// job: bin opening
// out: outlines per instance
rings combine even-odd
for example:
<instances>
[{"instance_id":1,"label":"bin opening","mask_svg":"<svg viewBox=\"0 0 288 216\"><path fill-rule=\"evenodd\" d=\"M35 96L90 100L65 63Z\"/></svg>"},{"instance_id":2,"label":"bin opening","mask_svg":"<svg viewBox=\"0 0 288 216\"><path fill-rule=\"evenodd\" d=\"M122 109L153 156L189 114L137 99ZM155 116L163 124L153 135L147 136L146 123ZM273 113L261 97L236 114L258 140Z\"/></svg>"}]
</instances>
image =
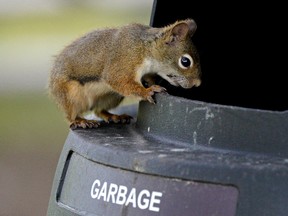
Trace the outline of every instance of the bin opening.
<instances>
[{"instance_id":1,"label":"bin opening","mask_svg":"<svg viewBox=\"0 0 288 216\"><path fill-rule=\"evenodd\" d=\"M288 90L285 73L286 68L284 56L287 46L286 38L288 37L284 27L287 19L287 15L284 11L285 6L278 3L264 3L253 5L242 2L238 4L215 2L192 1L190 6L181 3L181 1L170 5L161 0L154 1L150 25L156 27L160 27L180 19L191 18L195 20L198 27L193 37L193 41L199 52L202 71L202 83L200 87L194 88L187 90L170 85L159 77L157 82L165 86L170 94L183 97L190 99L213 103L259 109L277 111L281 111L288 110L288 102L286 94Z\"/></svg>"}]
</instances>

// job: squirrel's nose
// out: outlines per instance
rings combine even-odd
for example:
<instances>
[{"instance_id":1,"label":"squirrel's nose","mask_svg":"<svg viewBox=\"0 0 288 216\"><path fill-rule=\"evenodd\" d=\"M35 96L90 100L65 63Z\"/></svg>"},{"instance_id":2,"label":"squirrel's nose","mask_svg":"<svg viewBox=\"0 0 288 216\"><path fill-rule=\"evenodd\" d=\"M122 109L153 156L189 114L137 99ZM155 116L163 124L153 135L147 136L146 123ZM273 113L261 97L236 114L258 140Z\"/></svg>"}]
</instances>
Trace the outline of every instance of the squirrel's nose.
<instances>
[{"instance_id":1,"label":"squirrel's nose","mask_svg":"<svg viewBox=\"0 0 288 216\"><path fill-rule=\"evenodd\" d=\"M190 88L195 87L193 86L197 87L201 85L201 80L198 78L189 78L191 79L187 79L186 82L180 83L179 83L182 87L187 89Z\"/></svg>"},{"instance_id":2,"label":"squirrel's nose","mask_svg":"<svg viewBox=\"0 0 288 216\"><path fill-rule=\"evenodd\" d=\"M191 78L189 79L189 83L187 87L187 88L191 88L195 86L196 87L200 86L201 84L201 79L197 78Z\"/></svg>"},{"instance_id":3,"label":"squirrel's nose","mask_svg":"<svg viewBox=\"0 0 288 216\"><path fill-rule=\"evenodd\" d=\"M195 79L191 82L193 82L193 86L198 87L201 85L201 80L199 79Z\"/></svg>"}]
</instances>

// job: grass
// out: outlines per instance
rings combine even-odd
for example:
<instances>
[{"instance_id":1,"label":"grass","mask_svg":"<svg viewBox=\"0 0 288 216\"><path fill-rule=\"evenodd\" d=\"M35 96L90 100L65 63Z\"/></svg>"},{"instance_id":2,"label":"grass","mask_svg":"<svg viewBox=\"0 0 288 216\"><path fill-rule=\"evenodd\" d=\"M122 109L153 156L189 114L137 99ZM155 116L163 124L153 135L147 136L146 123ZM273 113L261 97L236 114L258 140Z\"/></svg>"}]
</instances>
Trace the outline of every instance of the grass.
<instances>
[{"instance_id":1,"label":"grass","mask_svg":"<svg viewBox=\"0 0 288 216\"><path fill-rule=\"evenodd\" d=\"M54 104L48 98L45 93L26 93L22 94L0 95L0 117L1 121L0 128L0 133L1 141L0 150L2 153L6 150L11 149L17 149L17 151L26 151L38 149L39 150L53 150L53 148L58 148L57 145L62 145L64 142L68 133L68 126L64 120L63 116Z\"/></svg>"}]
</instances>

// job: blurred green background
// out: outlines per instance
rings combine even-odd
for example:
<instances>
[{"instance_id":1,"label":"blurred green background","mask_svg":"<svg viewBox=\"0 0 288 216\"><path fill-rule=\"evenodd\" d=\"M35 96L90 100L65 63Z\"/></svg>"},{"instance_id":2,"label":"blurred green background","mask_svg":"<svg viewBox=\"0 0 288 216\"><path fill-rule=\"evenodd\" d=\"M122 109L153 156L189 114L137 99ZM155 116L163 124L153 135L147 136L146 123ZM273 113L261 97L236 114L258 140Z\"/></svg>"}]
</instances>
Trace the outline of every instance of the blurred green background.
<instances>
[{"instance_id":1,"label":"blurred green background","mask_svg":"<svg viewBox=\"0 0 288 216\"><path fill-rule=\"evenodd\" d=\"M96 0L92 1L86 0L22 0L0 0L0 216L21 216L46 215L54 173L64 143L69 131L68 126L64 119L64 115L48 97L46 87L49 72L54 56L67 44L79 36L97 27L117 26L131 22L139 22L145 24L149 24L152 8L153 0Z\"/></svg>"}]
</instances>

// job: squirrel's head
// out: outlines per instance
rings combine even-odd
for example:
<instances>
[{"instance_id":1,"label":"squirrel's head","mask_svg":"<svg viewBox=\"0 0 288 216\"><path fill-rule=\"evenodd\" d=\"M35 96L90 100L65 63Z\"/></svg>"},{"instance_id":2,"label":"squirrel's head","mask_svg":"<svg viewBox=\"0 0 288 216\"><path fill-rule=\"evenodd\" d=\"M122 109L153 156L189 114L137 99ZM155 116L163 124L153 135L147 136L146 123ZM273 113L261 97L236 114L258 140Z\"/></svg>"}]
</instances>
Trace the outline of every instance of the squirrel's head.
<instances>
[{"instance_id":1,"label":"squirrel's head","mask_svg":"<svg viewBox=\"0 0 288 216\"><path fill-rule=\"evenodd\" d=\"M198 87L201 83L201 73L200 62L198 54L196 48L192 42L192 37L197 29L197 25L193 19L188 19L184 20L178 21L172 24L159 29L155 42L155 47L153 53L154 56L161 65L160 70L158 70L157 74L166 80L171 84L175 86L180 86L184 88L190 88L194 86Z\"/></svg>"}]
</instances>

